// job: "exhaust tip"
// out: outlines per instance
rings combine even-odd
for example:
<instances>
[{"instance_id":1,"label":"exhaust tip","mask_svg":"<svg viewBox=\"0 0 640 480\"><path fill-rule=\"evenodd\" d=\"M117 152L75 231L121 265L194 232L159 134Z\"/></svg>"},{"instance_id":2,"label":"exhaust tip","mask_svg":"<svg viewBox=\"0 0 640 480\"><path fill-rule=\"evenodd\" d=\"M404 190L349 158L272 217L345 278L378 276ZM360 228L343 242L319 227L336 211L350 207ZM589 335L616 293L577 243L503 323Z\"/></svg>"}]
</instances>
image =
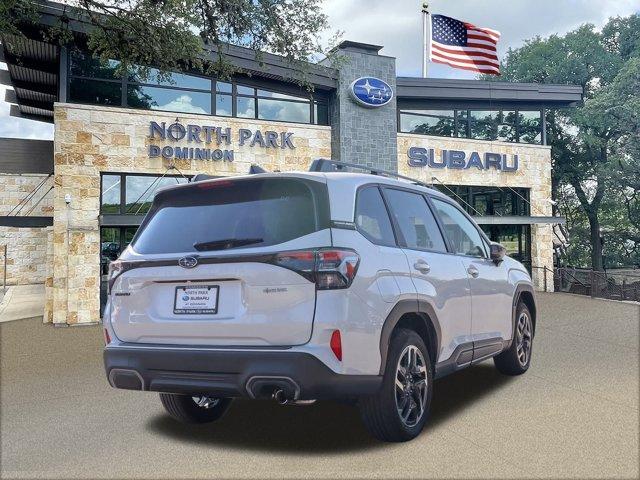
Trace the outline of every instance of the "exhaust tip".
<instances>
[{"instance_id":1,"label":"exhaust tip","mask_svg":"<svg viewBox=\"0 0 640 480\"><path fill-rule=\"evenodd\" d=\"M144 390L144 381L141 375L135 370L113 368L109 373L108 379L111 385L115 388L133 390Z\"/></svg>"},{"instance_id":2,"label":"exhaust tip","mask_svg":"<svg viewBox=\"0 0 640 480\"><path fill-rule=\"evenodd\" d=\"M289 401L289 400L286 396L285 392L281 389L275 389L272 395L272 398L277 401L280 405L286 405Z\"/></svg>"},{"instance_id":3,"label":"exhaust tip","mask_svg":"<svg viewBox=\"0 0 640 480\"><path fill-rule=\"evenodd\" d=\"M295 400L300 397L300 388L297 383L288 377L262 376L254 376L249 379L246 384L246 390L251 398L264 398L281 399L285 399L289 401Z\"/></svg>"}]
</instances>

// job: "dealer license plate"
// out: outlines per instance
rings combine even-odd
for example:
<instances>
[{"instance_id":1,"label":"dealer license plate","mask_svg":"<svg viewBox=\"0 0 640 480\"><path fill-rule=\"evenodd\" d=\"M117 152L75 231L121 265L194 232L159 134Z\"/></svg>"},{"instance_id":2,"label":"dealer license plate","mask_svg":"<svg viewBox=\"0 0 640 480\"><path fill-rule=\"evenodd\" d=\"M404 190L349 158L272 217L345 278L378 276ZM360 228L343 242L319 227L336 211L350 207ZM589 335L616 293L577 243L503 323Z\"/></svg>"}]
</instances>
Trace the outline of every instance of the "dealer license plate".
<instances>
[{"instance_id":1,"label":"dealer license plate","mask_svg":"<svg viewBox=\"0 0 640 480\"><path fill-rule=\"evenodd\" d=\"M219 287L211 285L200 285L196 286L176 286L174 306L174 314L213 314L217 313Z\"/></svg>"}]
</instances>

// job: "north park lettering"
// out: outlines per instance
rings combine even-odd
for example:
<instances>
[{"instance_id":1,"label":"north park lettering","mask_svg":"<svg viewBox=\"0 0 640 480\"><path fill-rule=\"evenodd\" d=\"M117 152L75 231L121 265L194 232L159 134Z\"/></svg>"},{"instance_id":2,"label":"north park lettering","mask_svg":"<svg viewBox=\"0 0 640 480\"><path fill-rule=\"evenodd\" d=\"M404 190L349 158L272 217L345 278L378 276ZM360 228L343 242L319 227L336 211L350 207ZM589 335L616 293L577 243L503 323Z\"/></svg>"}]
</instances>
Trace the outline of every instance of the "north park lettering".
<instances>
[{"instance_id":1,"label":"north park lettering","mask_svg":"<svg viewBox=\"0 0 640 480\"><path fill-rule=\"evenodd\" d=\"M292 132L263 131L258 129L254 130L243 128L234 131L229 127L204 126L191 124L184 125L179 122L170 123L150 121L149 139L156 142L149 145L149 157L220 161L234 161L234 150L226 148L233 145L272 149L295 149ZM193 145L187 146L160 145L159 142L177 142L184 141ZM208 148L204 146L214 144L219 148Z\"/></svg>"}]
</instances>

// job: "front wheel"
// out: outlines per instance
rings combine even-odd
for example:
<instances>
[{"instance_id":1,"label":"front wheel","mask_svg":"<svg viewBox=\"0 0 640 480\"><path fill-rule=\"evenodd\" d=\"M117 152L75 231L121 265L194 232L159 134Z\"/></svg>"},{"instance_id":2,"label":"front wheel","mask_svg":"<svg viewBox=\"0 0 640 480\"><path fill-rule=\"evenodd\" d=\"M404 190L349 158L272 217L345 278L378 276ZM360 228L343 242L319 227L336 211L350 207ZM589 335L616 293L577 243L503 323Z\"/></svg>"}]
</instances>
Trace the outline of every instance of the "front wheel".
<instances>
[{"instance_id":1,"label":"front wheel","mask_svg":"<svg viewBox=\"0 0 640 480\"><path fill-rule=\"evenodd\" d=\"M223 416L232 402L232 398L218 398L201 395L195 395L197 396L166 393L160 393L160 399L165 409L169 415L180 422L193 424L214 422Z\"/></svg>"},{"instance_id":2,"label":"front wheel","mask_svg":"<svg viewBox=\"0 0 640 480\"><path fill-rule=\"evenodd\" d=\"M413 331L401 329L392 338L388 354L382 386L377 394L360 399L359 405L363 422L372 435L382 441L399 442L411 440L421 432L429 414L433 385L431 364L427 349L421 337Z\"/></svg>"},{"instance_id":3,"label":"front wheel","mask_svg":"<svg viewBox=\"0 0 640 480\"><path fill-rule=\"evenodd\" d=\"M509 349L502 352L494 358L494 363L497 369L502 373L508 375L520 375L526 372L530 366L532 350L533 332L532 316L528 308L524 303L519 302L516 312L516 320L512 343Z\"/></svg>"}]
</instances>

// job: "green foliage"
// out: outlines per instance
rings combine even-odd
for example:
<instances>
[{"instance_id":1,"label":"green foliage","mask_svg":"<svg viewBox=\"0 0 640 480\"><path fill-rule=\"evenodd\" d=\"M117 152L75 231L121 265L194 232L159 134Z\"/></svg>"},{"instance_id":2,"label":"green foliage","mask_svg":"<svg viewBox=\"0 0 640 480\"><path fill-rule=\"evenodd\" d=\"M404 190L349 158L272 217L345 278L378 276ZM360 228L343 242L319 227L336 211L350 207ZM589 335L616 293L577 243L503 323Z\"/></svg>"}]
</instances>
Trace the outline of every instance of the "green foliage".
<instances>
[{"instance_id":1,"label":"green foliage","mask_svg":"<svg viewBox=\"0 0 640 480\"><path fill-rule=\"evenodd\" d=\"M527 41L521 48L508 50L503 62L501 81L577 84L584 88L585 98L583 106L567 110L552 110L547 113L548 139L552 147L554 197L558 200L560 212L567 217L571 240L567 261L573 265L601 269L604 265L599 236L602 231L605 241L604 251L606 266L640 264L640 15L633 15L623 18L611 18L601 31L587 23L563 36L537 37Z\"/></svg>"},{"instance_id":2,"label":"green foliage","mask_svg":"<svg viewBox=\"0 0 640 480\"><path fill-rule=\"evenodd\" d=\"M68 20L79 17L93 26L87 40L89 49L106 63L110 59L117 59L121 61L119 68L123 71L134 65L156 67L161 80L168 80L168 72L190 68L225 79L238 71L224 56L229 44L246 47L258 52L265 51L283 56L296 71L294 80L310 88L307 78L307 60L322 52L318 34L327 28L327 19L321 10L319 0L77 0L77 8L68 7L58 24L44 34L63 43L69 39ZM18 33L21 27L37 18L37 9L34 2L27 0L0 0L0 31ZM143 79L150 74L150 70L143 66L138 73ZM261 54L256 52L256 58L261 61Z\"/></svg>"}]
</instances>

